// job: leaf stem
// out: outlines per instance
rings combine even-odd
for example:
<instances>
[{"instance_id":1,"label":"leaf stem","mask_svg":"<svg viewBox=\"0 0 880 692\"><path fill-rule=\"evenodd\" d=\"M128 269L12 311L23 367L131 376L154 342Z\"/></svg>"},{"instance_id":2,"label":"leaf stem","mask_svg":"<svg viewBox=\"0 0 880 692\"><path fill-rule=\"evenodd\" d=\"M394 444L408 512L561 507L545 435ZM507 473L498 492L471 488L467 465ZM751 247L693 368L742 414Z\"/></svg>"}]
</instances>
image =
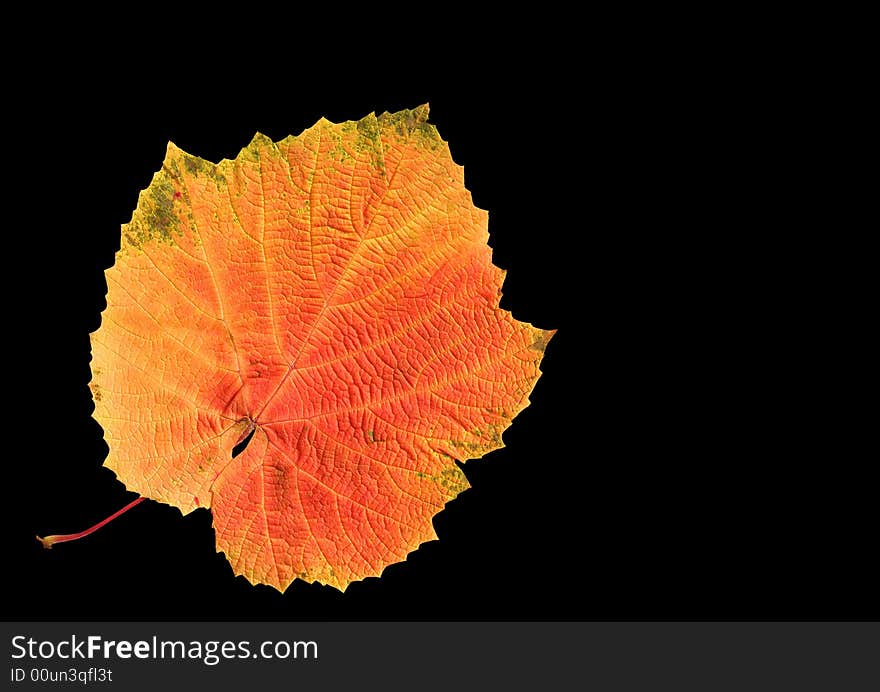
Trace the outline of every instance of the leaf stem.
<instances>
[{"instance_id":1,"label":"leaf stem","mask_svg":"<svg viewBox=\"0 0 880 692\"><path fill-rule=\"evenodd\" d=\"M52 535L45 537L36 536L45 549L49 549L56 543L78 540L93 533L140 503L147 498L139 497L127 505L113 514L91 527L81 532L62 535Z\"/></svg>"}]
</instances>

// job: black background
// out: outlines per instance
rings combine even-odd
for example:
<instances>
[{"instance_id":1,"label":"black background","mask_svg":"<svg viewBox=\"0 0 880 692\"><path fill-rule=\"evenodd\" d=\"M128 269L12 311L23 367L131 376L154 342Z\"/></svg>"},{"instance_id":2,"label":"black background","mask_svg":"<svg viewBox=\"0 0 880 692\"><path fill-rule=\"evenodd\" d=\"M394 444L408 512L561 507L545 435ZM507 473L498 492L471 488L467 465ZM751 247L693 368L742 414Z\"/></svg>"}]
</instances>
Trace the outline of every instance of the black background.
<instances>
[{"instance_id":1,"label":"black background","mask_svg":"<svg viewBox=\"0 0 880 692\"><path fill-rule=\"evenodd\" d=\"M797 259L786 222L769 200L764 160L750 158L756 136L767 136L749 108L713 94L704 80L652 69L650 55L632 63L615 53L581 55L492 54L463 68L450 64L403 75L375 58L338 70L297 69L265 76L259 64L227 73L221 58L145 63L118 77L108 65L114 55L69 63L64 59L22 80L22 95L9 107L20 120L7 135L16 182L5 202L20 220L7 230L7 272L21 271L6 299L11 313L6 466L5 619L286 619L756 619L877 618L876 570L868 566L876 547L862 458L832 421L815 355L822 330L804 329L814 295L787 274ZM107 449L91 413L88 334L99 326L106 288L103 278L138 196L162 161L167 140L211 161L234 157L258 130L275 139L298 133L322 116L336 122L425 103L465 175L476 204L489 211L494 262L508 271L502 305L520 319L558 332L548 348L531 404L504 435L507 447L465 465L472 487L434 520L440 539L347 591L296 582L285 594L246 583L215 550L209 512L187 515L153 502L143 504L86 540L43 551L33 535L81 530L133 499L102 464Z\"/></svg>"}]
</instances>

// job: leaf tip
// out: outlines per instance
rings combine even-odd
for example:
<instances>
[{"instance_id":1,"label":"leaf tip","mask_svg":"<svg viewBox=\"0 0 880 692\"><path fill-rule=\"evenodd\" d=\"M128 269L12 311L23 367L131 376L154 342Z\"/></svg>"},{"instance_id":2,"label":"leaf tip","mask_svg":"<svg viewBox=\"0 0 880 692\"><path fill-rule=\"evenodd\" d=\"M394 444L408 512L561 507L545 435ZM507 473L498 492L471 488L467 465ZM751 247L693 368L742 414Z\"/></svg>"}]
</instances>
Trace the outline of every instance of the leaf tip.
<instances>
[{"instance_id":1,"label":"leaf tip","mask_svg":"<svg viewBox=\"0 0 880 692\"><path fill-rule=\"evenodd\" d=\"M549 342L556 333L555 329L551 330L535 329L534 332L534 339L529 348L532 350L544 353Z\"/></svg>"},{"instance_id":2,"label":"leaf tip","mask_svg":"<svg viewBox=\"0 0 880 692\"><path fill-rule=\"evenodd\" d=\"M242 154L249 155L252 157L258 157L261 149L274 148L277 146L272 139L266 135L258 131L257 130L248 145L243 149L238 158L241 158Z\"/></svg>"},{"instance_id":3,"label":"leaf tip","mask_svg":"<svg viewBox=\"0 0 880 692\"><path fill-rule=\"evenodd\" d=\"M413 109L413 113L417 120L423 122L427 121L429 115L430 107L429 103L425 103L420 105Z\"/></svg>"}]
</instances>

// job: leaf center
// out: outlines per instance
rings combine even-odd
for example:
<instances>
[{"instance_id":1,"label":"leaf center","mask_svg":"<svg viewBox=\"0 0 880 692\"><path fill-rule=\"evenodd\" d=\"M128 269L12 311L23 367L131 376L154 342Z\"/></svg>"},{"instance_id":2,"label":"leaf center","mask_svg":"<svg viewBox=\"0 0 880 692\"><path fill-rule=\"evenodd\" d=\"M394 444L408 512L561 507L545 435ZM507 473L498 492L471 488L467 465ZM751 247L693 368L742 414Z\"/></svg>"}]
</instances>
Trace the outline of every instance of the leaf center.
<instances>
[{"instance_id":1,"label":"leaf center","mask_svg":"<svg viewBox=\"0 0 880 692\"><path fill-rule=\"evenodd\" d=\"M245 450L252 438L256 429L256 426L252 418L249 416L238 422L246 423L247 427L243 431L239 440L232 450L232 458L235 458Z\"/></svg>"}]
</instances>

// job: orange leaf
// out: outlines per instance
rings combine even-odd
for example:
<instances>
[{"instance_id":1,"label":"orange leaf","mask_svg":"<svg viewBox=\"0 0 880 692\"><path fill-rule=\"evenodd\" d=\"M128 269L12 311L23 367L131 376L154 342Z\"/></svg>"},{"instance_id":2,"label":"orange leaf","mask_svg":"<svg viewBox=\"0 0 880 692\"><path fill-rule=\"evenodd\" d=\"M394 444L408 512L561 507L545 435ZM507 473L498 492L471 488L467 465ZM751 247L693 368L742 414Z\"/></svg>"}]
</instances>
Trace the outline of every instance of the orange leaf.
<instances>
[{"instance_id":1,"label":"orange leaf","mask_svg":"<svg viewBox=\"0 0 880 692\"><path fill-rule=\"evenodd\" d=\"M111 448L106 463L130 490L189 512L199 507L211 507L218 547L245 578L283 590L296 578L344 587L403 559L423 542L436 538L431 518L469 484L455 461L476 458L502 446L501 433L527 404L551 332L519 322L499 306L503 272L491 264L486 212L474 207L462 174L422 108L334 125L323 119L300 135L274 143L260 134L234 159L213 164L169 145L164 163L140 198L130 223L123 226L121 249L107 275L108 297L101 327L92 336L94 413ZM232 458L233 447L254 432L242 454Z\"/></svg>"}]
</instances>

